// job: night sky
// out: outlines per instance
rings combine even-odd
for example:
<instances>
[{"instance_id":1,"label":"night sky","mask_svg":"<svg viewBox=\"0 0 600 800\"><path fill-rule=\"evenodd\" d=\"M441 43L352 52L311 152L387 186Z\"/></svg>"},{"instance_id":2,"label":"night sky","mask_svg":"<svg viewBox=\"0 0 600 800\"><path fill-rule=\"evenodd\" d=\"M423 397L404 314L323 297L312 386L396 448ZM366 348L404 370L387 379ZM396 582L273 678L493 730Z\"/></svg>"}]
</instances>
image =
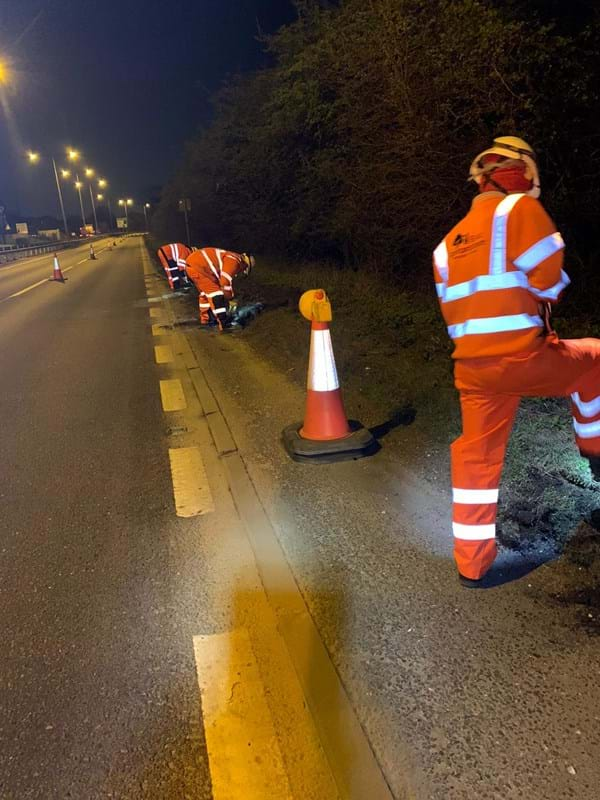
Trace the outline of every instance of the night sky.
<instances>
[{"instance_id":1,"label":"night sky","mask_svg":"<svg viewBox=\"0 0 600 800\"><path fill-rule=\"evenodd\" d=\"M257 24L268 33L295 17L292 0L36 0L0 0L0 61L10 61L15 79L0 101L0 202L24 214L59 214L49 155L65 166L64 149L70 145L82 151L85 161L110 181L111 197L129 196L142 203L153 188L168 179L181 156L183 144L210 115L209 97L230 73L251 70L267 62L260 43L256 41ZM63 188L68 211L76 213L77 201L71 181ZM30 148L47 157L35 167L27 163L23 152Z\"/></svg>"}]
</instances>

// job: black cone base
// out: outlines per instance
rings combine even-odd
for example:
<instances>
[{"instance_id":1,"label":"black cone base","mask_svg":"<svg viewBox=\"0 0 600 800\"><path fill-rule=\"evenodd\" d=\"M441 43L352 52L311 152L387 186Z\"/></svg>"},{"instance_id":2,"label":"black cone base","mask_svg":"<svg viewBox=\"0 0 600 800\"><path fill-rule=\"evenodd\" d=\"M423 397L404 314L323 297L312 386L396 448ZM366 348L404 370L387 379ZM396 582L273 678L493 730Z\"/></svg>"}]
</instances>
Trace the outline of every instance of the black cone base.
<instances>
[{"instance_id":1,"label":"black cone base","mask_svg":"<svg viewBox=\"0 0 600 800\"><path fill-rule=\"evenodd\" d=\"M299 433L303 423L296 423L285 428L282 434L282 441L285 449L290 457L297 462L310 463L331 463L348 460L354 460L372 455L379 450L380 446L369 430L365 428L357 421L351 420L349 422L352 432L349 436L339 439L324 441L318 441L302 438Z\"/></svg>"}]
</instances>

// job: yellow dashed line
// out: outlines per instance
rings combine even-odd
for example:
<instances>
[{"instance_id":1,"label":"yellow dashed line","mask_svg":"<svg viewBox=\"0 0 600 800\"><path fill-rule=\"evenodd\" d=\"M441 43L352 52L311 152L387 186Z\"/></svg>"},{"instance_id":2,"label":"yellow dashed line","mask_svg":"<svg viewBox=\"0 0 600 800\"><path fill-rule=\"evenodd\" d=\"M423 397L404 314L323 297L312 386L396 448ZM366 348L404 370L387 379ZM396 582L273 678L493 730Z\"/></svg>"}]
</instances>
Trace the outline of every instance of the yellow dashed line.
<instances>
[{"instance_id":1,"label":"yellow dashed line","mask_svg":"<svg viewBox=\"0 0 600 800\"><path fill-rule=\"evenodd\" d=\"M185 409L187 405L182 385L179 379L160 380L160 386L161 398L164 411L177 411Z\"/></svg>"},{"instance_id":2,"label":"yellow dashed line","mask_svg":"<svg viewBox=\"0 0 600 800\"><path fill-rule=\"evenodd\" d=\"M214 503L200 451L198 447L169 448L169 455L174 496L177 516L184 517L192 517L214 512Z\"/></svg>"},{"instance_id":3,"label":"yellow dashed line","mask_svg":"<svg viewBox=\"0 0 600 800\"><path fill-rule=\"evenodd\" d=\"M194 637L194 648L200 689L204 724L214 800L231 800L238 797L247 800L293 800L274 726L265 697L259 670L247 630L240 628L227 633Z\"/></svg>"},{"instance_id":4,"label":"yellow dashed line","mask_svg":"<svg viewBox=\"0 0 600 800\"><path fill-rule=\"evenodd\" d=\"M169 345L157 345L154 347L155 355L155 359L157 364L161 364L170 363L174 362L174 357L172 349Z\"/></svg>"}]
</instances>

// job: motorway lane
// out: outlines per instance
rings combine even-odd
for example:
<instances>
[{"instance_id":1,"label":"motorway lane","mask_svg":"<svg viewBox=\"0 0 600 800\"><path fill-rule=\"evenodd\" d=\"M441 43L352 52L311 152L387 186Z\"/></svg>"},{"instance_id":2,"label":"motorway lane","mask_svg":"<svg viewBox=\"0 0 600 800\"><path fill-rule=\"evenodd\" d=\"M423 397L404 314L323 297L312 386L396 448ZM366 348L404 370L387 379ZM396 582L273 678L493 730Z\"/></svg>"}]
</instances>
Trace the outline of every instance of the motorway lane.
<instances>
[{"instance_id":1,"label":"motorway lane","mask_svg":"<svg viewBox=\"0 0 600 800\"><path fill-rule=\"evenodd\" d=\"M129 239L112 252L72 269L66 285L47 283L0 306L1 443L0 604L3 631L0 658L0 796L2 800L124 798L211 798L199 707L192 638L202 627L201 589L204 578L204 556L196 546L198 531L211 531L211 521L200 526L175 518L162 410L137 239ZM2 294L36 281L49 267L35 263L0 272ZM81 249L62 256L66 265L82 259Z\"/></svg>"},{"instance_id":2,"label":"motorway lane","mask_svg":"<svg viewBox=\"0 0 600 800\"><path fill-rule=\"evenodd\" d=\"M8 298L13 294L41 281L42 282L53 275L53 254L46 254L36 256L0 266L0 302ZM89 260L89 249L90 245L89 241L82 243L78 246L58 252L59 262L62 269L70 271ZM108 237L93 241L95 249L98 253L114 240Z\"/></svg>"}]
</instances>

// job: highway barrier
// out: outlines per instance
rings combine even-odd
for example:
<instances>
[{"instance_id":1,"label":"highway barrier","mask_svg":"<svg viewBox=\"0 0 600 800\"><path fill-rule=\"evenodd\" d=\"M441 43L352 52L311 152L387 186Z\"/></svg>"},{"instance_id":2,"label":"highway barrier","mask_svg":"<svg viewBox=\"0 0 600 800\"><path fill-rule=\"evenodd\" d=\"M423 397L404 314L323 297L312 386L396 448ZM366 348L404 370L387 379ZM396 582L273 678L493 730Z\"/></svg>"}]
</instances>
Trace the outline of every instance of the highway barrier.
<instances>
[{"instance_id":1,"label":"highway barrier","mask_svg":"<svg viewBox=\"0 0 600 800\"><path fill-rule=\"evenodd\" d=\"M4 265L25 258L64 250L79 246L85 243L85 240L78 239L61 242L52 242L25 247L8 246L8 247L0 245L0 268ZM106 235L95 237L94 242L107 237Z\"/></svg>"}]
</instances>

